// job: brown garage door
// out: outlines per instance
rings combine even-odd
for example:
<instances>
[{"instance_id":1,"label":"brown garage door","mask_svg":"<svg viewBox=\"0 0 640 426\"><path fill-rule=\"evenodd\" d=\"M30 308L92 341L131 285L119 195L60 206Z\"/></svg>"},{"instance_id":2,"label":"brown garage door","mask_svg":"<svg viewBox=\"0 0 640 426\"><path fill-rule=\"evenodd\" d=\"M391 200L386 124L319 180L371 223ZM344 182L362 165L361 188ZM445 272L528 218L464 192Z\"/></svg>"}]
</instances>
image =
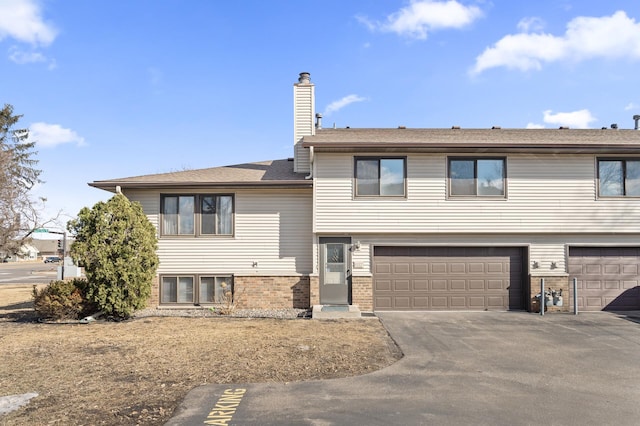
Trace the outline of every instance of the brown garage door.
<instances>
[{"instance_id":1,"label":"brown garage door","mask_svg":"<svg viewBox=\"0 0 640 426\"><path fill-rule=\"evenodd\" d=\"M407 247L375 246L374 251L374 310L488 310L524 309L522 268L523 264L522 248L506 247Z\"/></svg>"},{"instance_id":2,"label":"brown garage door","mask_svg":"<svg viewBox=\"0 0 640 426\"><path fill-rule=\"evenodd\" d=\"M625 248L601 247L569 247L569 267L570 279L577 278L578 293L577 298L579 309L589 311L612 310L640 310L640 248L630 247Z\"/></svg>"}]
</instances>

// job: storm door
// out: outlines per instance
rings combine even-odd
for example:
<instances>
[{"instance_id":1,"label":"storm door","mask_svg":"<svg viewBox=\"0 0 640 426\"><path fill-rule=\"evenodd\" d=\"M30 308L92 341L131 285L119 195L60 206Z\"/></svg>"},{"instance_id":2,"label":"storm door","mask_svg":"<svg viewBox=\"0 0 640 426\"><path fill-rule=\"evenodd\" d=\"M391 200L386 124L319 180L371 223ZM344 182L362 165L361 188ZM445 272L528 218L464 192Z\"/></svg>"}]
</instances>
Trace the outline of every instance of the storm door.
<instances>
[{"instance_id":1,"label":"storm door","mask_svg":"<svg viewBox=\"0 0 640 426\"><path fill-rule=\"evenodd\" d=\"M320 303L324 305L328 304L337 305L348 305L350 302L350 284L351 280L350 261L350 252L351 238L320 238Z\"/></svg>"}]
</instances>

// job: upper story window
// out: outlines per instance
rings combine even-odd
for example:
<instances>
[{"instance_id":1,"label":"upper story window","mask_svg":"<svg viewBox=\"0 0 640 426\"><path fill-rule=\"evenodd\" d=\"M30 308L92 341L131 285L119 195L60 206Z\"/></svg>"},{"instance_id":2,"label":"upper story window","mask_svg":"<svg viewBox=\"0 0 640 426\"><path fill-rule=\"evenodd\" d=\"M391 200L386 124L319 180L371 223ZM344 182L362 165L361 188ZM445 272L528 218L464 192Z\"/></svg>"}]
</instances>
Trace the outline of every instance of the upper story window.
<instances>
[{"instance_id":1,"label":"upper story window","mask_svg":"<svg viewBox=\"0 0 640 426\"><path fill-rule=\"evenodd\" d=\"M449 158L449 190L450 196L505 197L505 158L454 158Z\"/></svg>"},{"instance_id":2,"label":"upper story window","mask_svg":"<svg viewBox=\"0 0 640 426\"><path fill-rule=\"evenodd\" d=\"M640 196L640 159L627 160L619 159L598 159L599 196L603 197L616 196L629 196L631 197Z\"/></svg>"},{"instance_id":3,"label":"upper story window","mask_svg":"<svg viewBox=\"0 0 640 426\"><path fill-rule=\"evenodd\" d=\"M233 235L233 227L234 199L233 195L203 194L201 195L165 195L161 196L162 226L162 235Z\"/></svg>"},{"instance_id":4,"label":"upper story window","mask_svg":"<svg viewBox=\"0 0 640 426\"><path fill-rule=\"evenodd\" d=\"M163 234L168 235L193 235L195 231L194 213L195 213L195 196L164 196L163 200L163 218L162 223Z\"/></svg>"},{"instance_id":5,"label":"upper story window","mask_svg":"<svg viewBox=\"0 0 640 426\"><path fill-rule=\"evenodd\" d=\"M355 157L355 170L356 196L405 196L406 162L406 157Z\"/></svg>"}]
</instances>

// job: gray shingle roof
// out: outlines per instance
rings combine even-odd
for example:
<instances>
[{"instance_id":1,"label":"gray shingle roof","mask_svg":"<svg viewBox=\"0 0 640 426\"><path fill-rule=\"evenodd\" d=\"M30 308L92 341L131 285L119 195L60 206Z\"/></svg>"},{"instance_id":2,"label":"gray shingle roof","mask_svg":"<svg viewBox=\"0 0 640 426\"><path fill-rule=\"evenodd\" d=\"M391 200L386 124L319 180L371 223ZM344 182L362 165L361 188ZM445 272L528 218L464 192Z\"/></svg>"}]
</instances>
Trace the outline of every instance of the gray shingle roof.
<instances>
[{"instance_id":1,"label":"gray shingle roof","mask_svg":"<svg viewBox=\"0 0 640 426\"><path fill-rule=\"evenodd\" d=\"M405 129L362 129L319 129L314 136L304 136L303 147L313 147L317 150L351 150L378 149L391 150L400 148L433 152L453 152L462 150L495 152L522 151L542 151L603 152L607 151L616 152L640 151L640 131L632 130L593 129Z\"/></svg>"},{"instance_id":2,"label":"gray shingle roof","mask_svg":"<svg viewBox=\"0 0 640 426\"><path fill-rule=\"evenodd\" d=\"M219 167L165 173L96 181L88 185L114 192L117 185L123 188L143 188L160 187L164 188L177 187L220 186L311 186L311 182L305 179L305 174L293 173L293 160L284 159Z\"/></svg>"}]
</instances>

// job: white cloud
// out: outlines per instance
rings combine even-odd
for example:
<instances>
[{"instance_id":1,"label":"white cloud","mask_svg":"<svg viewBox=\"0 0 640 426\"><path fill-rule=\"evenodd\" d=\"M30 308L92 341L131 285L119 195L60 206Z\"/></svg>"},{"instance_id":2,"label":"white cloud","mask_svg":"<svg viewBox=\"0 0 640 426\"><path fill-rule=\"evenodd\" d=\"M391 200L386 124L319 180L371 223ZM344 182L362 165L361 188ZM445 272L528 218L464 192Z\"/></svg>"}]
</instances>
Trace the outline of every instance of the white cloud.
<instances>
[{"instance_id":1,"label":"white cloud","mask_svg":"<svg viewBox=\"0 0 640 426\"><path fill-rule=\"evenodd\" d=\"M523 71L541 69L544 63L566 60L579 61L595 58L631 58L640 59L640 25L623 11L617 11L613 15L601 17L578 17L568 22L565 34L558 36L538 32L507 35L479 55L471 72L476 75L487 69L502 66ZM536 26L530 21L524 20L518 25L521 30L535 30Z\"/></svg>"},{"instance_id":2,"label":"white cloud","mask_svg":"<svg viewBox=\"0 0 640 426\"><path fill-rule=\"evenodd\" d=\"M589 128L589 123L597 120L588 109L583 109L578 111L568 112L561 112L555 113L551 110L547 110L543 112L543 119L544 123L556 126L560 126L572 128L585 129ZM533 123L528 123L526 127L528 129L539 129L546 127L543 125Z\"/></svg>"},{"instance_id":3,"label":"white cloud","mask_svg":"<svg viewBox=\"0 0 640 426\"><path fill-rule=\"evenodd\" d=\"M482 16L482 11L476 6L466 6L455 0L439 1L427 0L417 1L413 0L411 4L388 16L385 22L373 22L365 17L356 17L359 21L373 31L377 30L385 32L391 32L408 37L425 40L430 32L441 29L452 28L458 29L469 25Z\"/></svg>"},{"instance_id":4,"label":"white cloud","mask_svg":"<svg viewBox=\"0 0 640 426\"><path fill-rule=\"evenodd\" d=\"M23 50L16 46L12 46L9 50L9 59L14 62L18 64L38 63L43 62L48 63L48 68L52 69L56 68L56 61L47 57L40 52L35 50L27 51Z\"/></svg>"},{"instance_id":5,"label":"white cloud","mask_svg":"<svg viewBox=\"0 0 640 426\"><path fill-rule=\"evenodd\" d=\"M46 22L42 19L40 6L37 1L31 0L0 0L0 40L9 37L21 42L24 42L33 45L47 46L53 42L57 35L57 31L52 24Z\"/></svg>"},{"instance_id":6,"label":"white cloud","mask_svg":"<svg viewBox=\"0 0 640 426\"><path fill-rule=\"evenodd\" d=\"M517 27L521 32L528 33L534 31L539 32L543 30L544 26L544 22L540 18L536 17L530 17L522 19L517 25Z\"/></svg>"},{"instance_id":7,"label":"white cloud","mask_svg":"<svg viewBox=\"0 0 640 426\"><path fill-rule=\"evenodd\" d=\"M70 129L64 128L57 124L50 124L41 122L37 122L30 125L28 142L35 141L38 146L45 147L54 147L58 145L69 143L74 143L78 146L82 146L86 145L84 138L80 136L74 131Z\"/></svg>"},{"instance_id":8,"label":"white cloud","mask_svg":"<svg viewBox=\"0 0 640 426\"><path fill-rule=\"evenodd\" d=\"M367 100L366 98L353 94L351 94L329 104L325 109L323 115L328 116L337 111L353 103L357 102L361 102Z\"/></svg>"},{"instance_id":9,"label":"white cloud","mask_svg":"<svg viewBox=\"0 0 640 426\"><path fill-rule=\"evenodd\" d=\"M639 106L632 102L628 104L627 104L624 109L625 111L629 111L635 109L639 108L637 107Z\"/></svg>"}]
</instances>

